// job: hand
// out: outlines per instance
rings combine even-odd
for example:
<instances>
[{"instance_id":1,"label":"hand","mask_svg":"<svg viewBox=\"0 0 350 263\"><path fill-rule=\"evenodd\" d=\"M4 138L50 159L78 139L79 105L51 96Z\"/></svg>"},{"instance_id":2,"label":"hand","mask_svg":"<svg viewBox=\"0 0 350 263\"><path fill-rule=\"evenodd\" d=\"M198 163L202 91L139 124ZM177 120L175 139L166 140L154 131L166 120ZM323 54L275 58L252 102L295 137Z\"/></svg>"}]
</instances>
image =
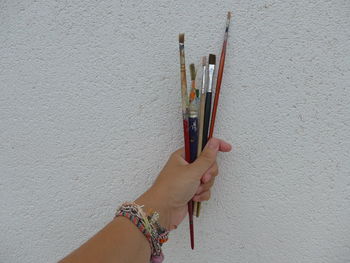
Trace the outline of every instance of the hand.
<instances>
[{"instance_id":1,"label":"hand","mask_svg":"<svg viewBox=\"0 0 350 263\"><path fill-rule=\"evenodd\" d=\"M150 209L157 211L160 215L160 224L170 230L176 228L182 221L186 215L187 211L187 204L191 199L194 201L205 201L210 199L210 188L213 186L215 178L218 174L218 167L216 161L218 151L225 152L229 152L232 148L230 144L216 138L212 138L208 142L205 148L196 161L190 164L184 160L184 149L176 150L171 156L151 188L135 201L137 204L145 206L145 210Z\"/></svg>"}]
</instances>

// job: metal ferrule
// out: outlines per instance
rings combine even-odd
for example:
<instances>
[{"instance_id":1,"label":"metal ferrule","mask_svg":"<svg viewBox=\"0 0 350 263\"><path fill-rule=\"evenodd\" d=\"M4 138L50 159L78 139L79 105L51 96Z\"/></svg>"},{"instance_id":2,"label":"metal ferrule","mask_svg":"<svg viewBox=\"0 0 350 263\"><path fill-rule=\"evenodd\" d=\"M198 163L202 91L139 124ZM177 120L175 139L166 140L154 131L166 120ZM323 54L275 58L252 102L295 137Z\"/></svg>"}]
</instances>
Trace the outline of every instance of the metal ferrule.
<instances>
[{"instance_id":1,"label":"metal ferrule","mask_svg":"<svg viewBox=\"0 0 350 263\"><path fill-rule=\"evenodd\" d=\"M207 66L205 66L207 65L203 66L202 79L201 94L203 94L206 92L206 88L205 84L206 86L207 71Z\"/></svg>"},{"instance_id":2,"label":"metal ferrule","mask_svg":"<svg viewBox=\"0 0 350 263\"><path fill-rule=\"evenodd\" d=\"M181 65L185 64L185 59L184 48L184 44L179 44L180 59L180 63Z\"/></svg>"},{"instance_id":3,"label":"metal ferrule","mask_svg":"<svg viewBox=\"0 0 350 263\"><path fill-rule=\"evenodd\" d=\"M193 110L190 109L189 113L189 117L192 118L194 118L198 117L198 112L197 111L192 109Z\"/></svg>"},{"instance_id":4,"label":"metal ferrule","mask_svg":"<svg viewBox=\"0 0 350 263\"><path fill-rule=\"evenodd\" d=\"M230 19L229 17L226 21L226 30L225 31L227 32L229 28L230 23Z\"/></svg>"},{"instance_id":5,"label":"metal ferrule","mask_svg":"<svg viewBox=\"0 0 350 263\"><path fill-rule=\"evenodd\" d=\"M213 82L214 73L215 69L215 65L213 64L209 64L209 81L208 88L208 92L212 92Z\"/></svg>"},{"instance_id":6,"label":"metal ferrule","mask_svg":"<svg viewBox=\"0 0 350 263\"><path fill-rule=\"evenodd\" d=\"M189 117L195 118L193 117L198 117L198 103L197 105L196 100L194 100L190 103L189 108Z\"/></svg>"}]
</instances>

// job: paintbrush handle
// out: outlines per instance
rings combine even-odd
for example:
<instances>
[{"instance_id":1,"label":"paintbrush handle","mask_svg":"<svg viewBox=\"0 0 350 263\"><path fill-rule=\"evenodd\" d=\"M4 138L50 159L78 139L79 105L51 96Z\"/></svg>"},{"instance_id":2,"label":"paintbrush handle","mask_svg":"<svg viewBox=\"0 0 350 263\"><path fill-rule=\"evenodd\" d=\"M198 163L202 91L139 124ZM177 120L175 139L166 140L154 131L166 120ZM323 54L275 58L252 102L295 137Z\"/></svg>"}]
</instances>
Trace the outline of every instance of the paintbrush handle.
<instances>
[{"instance_id":1,"label":"paintbrush handle","mask_svg":"<svg viewBox=\"0 0 350 263\"><path fill-rule=\"evenodd\" d=\"M212 93L207 91L205 101L204 118L202 142L202 151L204 148L208 140L208 135L210 116L211 111L211 107ZM197 202L196 207L196 215L198 218L200 214L201 204L200 202Z\"/></svg>"},{"instance_id":2,"label":"paintbrush handle","mask_svg":"<svg viewBox=\"0 0 350 263\"><path fill-rule=\"evenodd\" d=\"M189 117L189 129L190 147L190 162L192 163L197 157L198 138L198 117Z\"/></svg>"},{"instance_id":3,"label":"paintbrush handle","mask_svg":"<svg viewBox=\"0 0 350 263\"><path fill-rule=\"evenodd\" d=\"M193 202L191 199L188 203L188 210L189 218L190 234L190 238L191 248L194 249L194 232L193 215L193 206L194 208Z\"/></svg>"},{"instance_id":4,"label":"paintbrush handle","mask_svg":"<svg viewBox=\"0 0 350 263\"><path fill-rule=\"evenodd\" d=\"M188 162L190 162L190 145L189 134L189 130L188 119L186 118L184 118L183 121L184 138L185 154L185 160Z\"/></svg>"},{"instance_id":5,"label":"paintbrush handle","mask_svg":"<svg viewBox=\"0 0 350 263\"><path fill-rule=\"evenodd\" d=\"M185 154L185 160L189 163L191 162L190 149L190 145L189 126L189 121L187 117L188 116L183 115L183 126L184 134ZM194 233L193 214L193 202L191 199L188 203L189 224L190 228L190 236L191 248L194 249Z\"/></svg>"},{"instance_id":6,"label":"paintbrush handle","mask_svg":"<svg viewBox=\"0 0 350 263\"><path fill-rule=\"evenodd\" d=\"M211 108L212 93L211 92L207 92L206 95L205 105L204 118L203 131L202 146L202 150L203 150L208 140L208 134L210 118Z\"/></svg>"},{"instance_id":7,"label":"paintbrush handle","mask_svg":"<svg viewBox=\"0 0 350 263\"><path fill-rule=\"evenodd\" d=\"M199 115L199 121L198 140L198 144L197 157L199 156L202 150L203 131L204 125L205 104L206 93L203 93L201 96L200 100Z\"/></svg>"},{"instance_id":8,"label":"paintbrush handle","mask_svg":"<svg viewBox=\"0 0 350 263\"><path fill-rule=\"evenodd\" d=\"M203 150L208 140L208 134L210 117L211 109L212 92L207 92L205 96L205 103L203 115L203 127L202 142L202 146L201 144L202 150ZM201 202L197 202L196 205L196 217L199 217L201 208Z\"/></svg>"}]
</instances>

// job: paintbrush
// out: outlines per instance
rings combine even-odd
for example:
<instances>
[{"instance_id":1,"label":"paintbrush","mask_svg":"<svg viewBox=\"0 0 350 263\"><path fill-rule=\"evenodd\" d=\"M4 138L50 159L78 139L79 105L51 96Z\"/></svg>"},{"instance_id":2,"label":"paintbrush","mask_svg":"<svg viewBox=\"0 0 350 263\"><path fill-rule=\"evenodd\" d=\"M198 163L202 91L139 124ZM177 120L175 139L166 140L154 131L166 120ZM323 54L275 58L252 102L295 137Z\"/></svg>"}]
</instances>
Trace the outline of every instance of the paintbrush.
<instances>
[{"instance_id":1,"label":"paintbrush","mask_svg":"<svg viewBox=\"0 0 350 263\"><path fill-rule=\"evenodd\" d=\"M186 161L190 163L190 151L189 130L188 120L189 110L188 105L189 101L188 100L187 88L186 71L185 62L184 39L184 34L179 34L179 48L180 62L181 84L182 109L183 123L184 138L185 150L185 157ZM192 201L188 201L188 205L189 223L191 248L194 249L194 238L193 215L193 205Z\"/></svg>"},{"instance_id":2,"label":"paintbrush","mask_svg":"<svg viewBox=\"0 0 350 263\"><path fill-rule=\"evenodd\" d=\"M202 59L202 77L201 82L200 97L199 114L199 118L198 122L199 122L198 136L198 140L197 157L199 156L202 150L202 144L203 132L204 120L205 104L206 92L206 88L208 77L207 62L207 58L204 56ZM195 202L194 206L196 211L196 215L198 218L200 211L200 207L199 202Z\"/></svg>"},{"instance_id":3,"label":"paintbrush","mask_svg":"<svg viewBox=\"0 0 350 263\"><path fill-rule=\"evenodd\" d=\"M203 150L208 140L209 123L210 119L211 107L212 94L213 84L215 69L216 57L213 53L209 55L208 76L208 88L206 92L205 105L204 115L203 128L202 146L202 150Z\"/></svg>"},{"instance_id":4,"label":"paintbrush","mask_svg":"<svg viewBox=\"0 0 350 263\"><path fill-rule=\"evenodd\" d=\"M208 88L206 92L205 99L205 103L204 116L203 125L202 146L202 151L204 148L208 140L208 135L210 116L211 110L211 106L212 92L214 76L215 70L216 56L212 54L209 55L208 76ZM202 203L198 202L196 208L196 214L197 218L200 214L201 204Z\"/></svg>"},{"instance_id":5,"label":"paintbrush","mask_svg":"<svg viewBox=\"0 0 350 263\"><path fill-rule=\"evenodd\" d=\"M197 157L198 137L198 101L197 94L198 96L198 91L196 88L196 73L195 66L192 62L189 67L190 68L191 84L191 88L189 102L189 127L190 149L190 163L194 162L195 161ZM194 215L194 212L195 206L193 201L191 201L192 203L192 211Z\"/></svg>"},{"instance_id":6,"label":"paintbrush","mask_svg":"<svg viewBox=\"0 0 350 263\"><path fill-rule=\"evenodd\" d=\"M212 138L214 130L216 117L217 110L219 99L222 80L224 70L226 51L226 49L228 38L229 25L230 25L231 12L228 12L227 16L226 25L222 50L220 58L220 62L218 72L216 86L214 102L212 111L211 122L210 126L209 139Z\"/></svg>"},{"instance_id":7,"label":"paintbrush","mask_svg":"<svg viewBox=\"0 0 350 263\"><path fill-rule=\"evenodd\" d=\"M198 105L196 85L196 80L195 82L196 74L195 66L194 64L190 64L191 86L190 96L189 101L190 104L189 109L189 126L190 148L190 162L192 163L197 158L198 136Z\"/></svg>"}]
</instances>

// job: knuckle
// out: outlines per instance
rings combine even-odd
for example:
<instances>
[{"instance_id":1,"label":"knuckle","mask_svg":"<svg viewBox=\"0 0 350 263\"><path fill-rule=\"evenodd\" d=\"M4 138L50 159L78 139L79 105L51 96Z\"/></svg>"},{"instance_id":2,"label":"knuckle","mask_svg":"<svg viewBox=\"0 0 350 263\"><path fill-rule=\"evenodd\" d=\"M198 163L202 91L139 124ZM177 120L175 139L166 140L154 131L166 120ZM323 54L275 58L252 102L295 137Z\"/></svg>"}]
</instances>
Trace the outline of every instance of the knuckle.
<instances>
[{"instance_id":1,"label":"knuckle","mask_svg":"<svg viewBox=\"0 0 350 263\"><path fill-rule=\"evenodd\" d=\"M203 186L202 191L206 191L209 190L210 186L210 185L211 184L207 183L202 186L202 188Z\"/></svg>"},{"instance_id":2,"label":"knuckle","mask_svg":"<svg viewBox=\"0 0 350 263\"><path fill-rule=\"evenodd\" d=\"M215 179L214 178L209 182L209 186L212 187L214 185Z\"/></svg>"},{"instance_id":3,"label":"knuckle","mask_svg":"<svg viewBox=\"0 0 350 263\"><path fill-rule=\"evenodd\" d=\"M211 196L211 192L209 191L208 191L206 196L206 200L209 200Z\"/></svg>"},{"instance_id":4,"label":"knuckle","mask_svg":"<svg viewBox=\"0 0 350 263\"><path fill-rule=\"evenodd\" d=\"M210 154L206 153L202 155L202 158L203 162L211 162L212 160L212 158Z\"/></svg>"},{"instance_id":5,"label":"knuckle","mask_svg":"<svg viewBox=\"0 0 350 263\"><path fill-rule=\"evenodd\" d=\"M202 196L202 200L204 201L208 201L210 198L211 194L209 190L205 192Z\"/></svg>"},{"instance_id":6,"label":"knuckle","mask_svg":"<svg viewBox=\"0 0 350 263\"><path fill-rule=\"evenodd\" d=\"M213 169L212 171L212 175L215 176L217 176L219 171L217 164Z\"/></svg>"}]
</instances>

